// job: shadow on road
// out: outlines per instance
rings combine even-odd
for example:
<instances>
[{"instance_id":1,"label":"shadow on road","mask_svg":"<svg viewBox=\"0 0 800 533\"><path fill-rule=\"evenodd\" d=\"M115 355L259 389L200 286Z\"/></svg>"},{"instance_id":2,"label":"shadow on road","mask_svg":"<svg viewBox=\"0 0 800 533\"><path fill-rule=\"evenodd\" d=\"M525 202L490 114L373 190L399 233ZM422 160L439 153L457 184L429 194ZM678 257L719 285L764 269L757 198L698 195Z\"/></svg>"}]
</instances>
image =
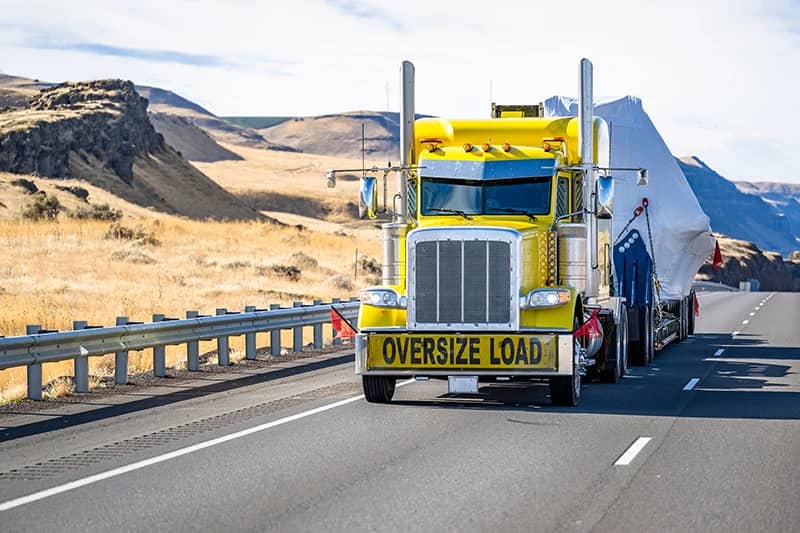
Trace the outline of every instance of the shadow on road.
<instances>
[{"instance_id":1,"label":"shadow on road","mask_svg":"<svg viewBox=\"0 0 800 533\"><path fill-rule=\"evenodd\" d=\"M140 399L120 404L105 406L76 414L53 417L53 413L44 412L40 415L51 417L45 420L0 430L0 443L55 430L78 426L84 424L159 407L258 384L347 363L354 361L354 355L350 355L326 359L288 368L278 369L224 381L212 380L210 384L197 387L183 387L176 385L177 391L155 396L144 396ZM137 394L125 392L127 396ZM19 413L27 415L40 413ZM2 414L15 414L13 411Z\"/></svg>"},{"instance_id":2,"label":"shadow on road","mask_svg":"<svg viewBox=\"0 0 800 533\"><path fill-rule=\"evenodd\" d=\"M692 336L693 342L676 344L659 352L653 366L632 368L628 378L615 385L584 381L580 406L571 408L553 406L549 398L549 386L543 382L486 385L479 388L481 395L471 398L444 395L429 401L396 401L399 405L441 409L553 412L567 412L587 414L716 418L731 419L779 419L800 420L800 380L790 381L800 367L800 347L771 346L757 336L707 333ZM693 391L682 391L688 380L694 376L702 379ZM717 358L712 355L719 348L725 348L724 357ZM795 390L784 390L794 385Z\"/></svg>"}]
</instances>

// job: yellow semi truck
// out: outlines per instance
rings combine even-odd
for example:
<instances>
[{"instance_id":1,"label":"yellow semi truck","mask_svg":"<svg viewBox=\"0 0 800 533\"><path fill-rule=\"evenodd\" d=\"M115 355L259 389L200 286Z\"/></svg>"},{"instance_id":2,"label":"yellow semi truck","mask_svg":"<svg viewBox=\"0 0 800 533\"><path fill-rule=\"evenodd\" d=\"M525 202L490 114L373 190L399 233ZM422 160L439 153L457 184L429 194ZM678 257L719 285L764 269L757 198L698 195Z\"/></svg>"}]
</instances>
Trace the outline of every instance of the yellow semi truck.
<instances>
[{"instance_id":1,"label":"yellow semi truck","mask_svg":"<svg viewBox=\"0 0 800 533\"><path fill-rule=\"evenodd\" d=\"M582 376L588 374L608 382L618 382L628 365L629 317L637 324L635 335L642 362L648 362L648 347L671 336L681 337L688 333L687 301L681 300L678 311L653 313L653 305L633 307L613 284L612 255L613 178L609 174L609 140L607 123L592 115L592 64L584 58L580 67L580 104L578 117L544 118L541 106L493 106L491 118L470 120L414 117L414 66L409 62L402 63L401 160L399 166L382 169L398 173L393 220L382 225L383 253L382 285L363 289L355 345L356 373L362 376L364 393L368 402L391 402L397 378L447 379L452 393L477 393L479 382L548 380L553 404L576 406L580 397ZM364 179L361 202L372 213L377 205L376 180ZM627 168L641 180L647 181L646 168ZM335 184L335 170L328 171L328 179Z\"/></svg>"}]
</instances>

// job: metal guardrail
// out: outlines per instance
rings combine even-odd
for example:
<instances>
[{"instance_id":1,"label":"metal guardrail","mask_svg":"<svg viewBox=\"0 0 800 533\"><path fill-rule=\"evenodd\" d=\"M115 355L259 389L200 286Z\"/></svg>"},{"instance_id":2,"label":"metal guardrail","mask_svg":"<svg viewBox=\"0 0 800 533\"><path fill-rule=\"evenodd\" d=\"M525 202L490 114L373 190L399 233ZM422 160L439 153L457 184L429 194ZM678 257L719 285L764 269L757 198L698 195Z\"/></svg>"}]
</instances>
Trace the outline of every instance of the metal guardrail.
<instances>
[{"instance_id":1,"label":"metal guardrail","mask_svg":"<svg viewBox=\"0 0 800 533\"><path fill-rule=\"evenodd\" d=\"M163 315L154 315L152 323L130 323L126 317L118 317L116 326L106 327L89 326L85 321L75 322L73 331L57 332L41 330L39 326L28 326L25 336L0 338L0 370L23 366L27 367L27 398L38 400L42 398L42 364L73 359L75 363L75 392L88 392L88 357L115 353L115 384L127 384L128 352L152 348L154 376L165 377L165 346L187 344L187 370L194 371L199 369L199 342L217 340L218 365L226 367L229 363L229 337L244 335L246 359L256 359L256 333L270 332L270 352L274 357L281 354L280 338L281 330L293 329L293 351L300 352L303 348L303 327L313 327L313 348L321 348L323 343L323 325L330 322L330 312L332 305L348 320L356 320L360 304L355 297L348 302L341 302L338 298L327 304L318 300L308 306L295 301L292 308L280 308L274 304L268 309L246 308L244 312L229 312L225 309L216 309L216 316L201 316L195 311L188 311L186 319L167 318Z\"/></svg>"}]
</instances>

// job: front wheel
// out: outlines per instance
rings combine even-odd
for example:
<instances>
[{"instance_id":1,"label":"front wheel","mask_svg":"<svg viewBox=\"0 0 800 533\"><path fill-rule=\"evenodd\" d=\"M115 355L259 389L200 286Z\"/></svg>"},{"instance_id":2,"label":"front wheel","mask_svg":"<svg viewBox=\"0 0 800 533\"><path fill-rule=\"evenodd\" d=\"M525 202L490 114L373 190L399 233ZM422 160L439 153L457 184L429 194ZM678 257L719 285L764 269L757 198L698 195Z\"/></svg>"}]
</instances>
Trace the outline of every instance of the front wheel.
<instances>
[{"instance_id":1,"label":"front wheel","mask_svg":"<svg viewBox=\"0 0 800 533\"><path fill-rule=\"evenodd\" d=\"M364 375L362 378L362 383L365 399L371 403L388 403L392 400L395 390L396 382L396 378L381 376L370 376Z\"/></svg>"}]
</instances>

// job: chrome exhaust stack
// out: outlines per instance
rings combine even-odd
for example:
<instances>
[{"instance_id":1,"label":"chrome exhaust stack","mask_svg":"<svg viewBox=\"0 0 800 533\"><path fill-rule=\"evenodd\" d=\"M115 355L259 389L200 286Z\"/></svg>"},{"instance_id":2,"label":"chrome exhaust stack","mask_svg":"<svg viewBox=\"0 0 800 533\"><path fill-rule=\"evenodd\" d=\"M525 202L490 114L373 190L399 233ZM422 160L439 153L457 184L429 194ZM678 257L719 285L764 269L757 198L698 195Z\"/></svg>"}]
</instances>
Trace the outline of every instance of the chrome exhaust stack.
<instances>
[{"instance_id":1,"label":"chrome exhaust stack","mask_svg":"<svg viewBox=\"0 0 800 533\"><path fill-rule=\"evenodd\" d=\"M593 66L590 60L583 58L580 63L580 80L578 113L579 127L578 135L580 163L583 181L584 222L586 226L586 244L585 265L586 270L585 293L586 298L596 298L599 294L599 275L597 249L597 219L595 211L595 189L594 150L593 83Z\"/></svg>"},{"instance_id":2,"label":"chrome exhaust stack","mask_svg":"<svg viewBox=\"0 0 800 533\"><path fill-rule=\"evenodd\" d=\"M415 110L415 67L410 61L403 61L401 69L401 107L400 116L401 120L400 139L400 167L404 170L398 171L397 184L399 203L395 217L395 222L407 222L408 214L408 200L407 196L408 168L414 160L414 132Z\"/></svg>"}]
</instances>

